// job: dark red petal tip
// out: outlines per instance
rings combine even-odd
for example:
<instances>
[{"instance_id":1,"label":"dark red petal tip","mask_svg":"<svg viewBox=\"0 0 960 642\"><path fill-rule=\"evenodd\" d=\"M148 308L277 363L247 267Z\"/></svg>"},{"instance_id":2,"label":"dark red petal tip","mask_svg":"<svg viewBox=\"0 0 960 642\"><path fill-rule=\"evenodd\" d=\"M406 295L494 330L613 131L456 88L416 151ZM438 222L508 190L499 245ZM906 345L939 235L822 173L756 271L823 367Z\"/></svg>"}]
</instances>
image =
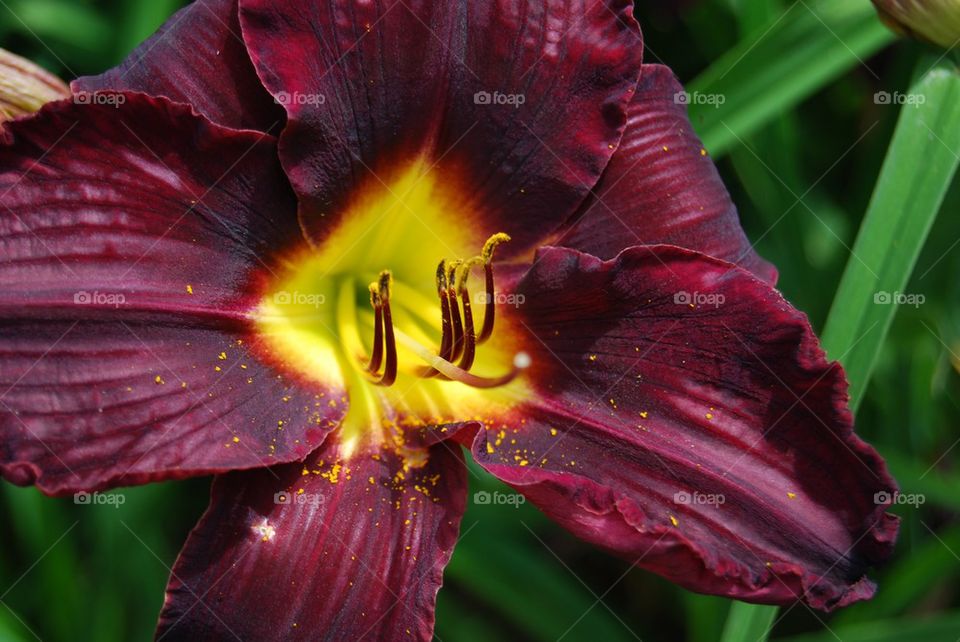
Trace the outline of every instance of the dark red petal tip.
<instances>
[{"instance_id":1,"label":"dark red petal tip","mask_svg":"<svg viewBox=\"0 0 960 642\"><path fill-rule=\"evenodd\" d=\"M201 641L239 638L245 640L431 640L436 596L442 582L442 574L457 539L466 499L465 467L458 447L441 444L420 453L423 459L402 461L393 454L365 455L341 462L333 440L305 462L258 471L228 474L215 480L210 507L188 540L173 570L156 639Z\"/></svg>"},{"instance_id":2,"label":"dark red petal tip","mask_svg":"<svg viewBox=\"0 0 960 642\"><path fill-rule=\"evenodd\" d=\"M712 161L693 129L687 115L688 95L668 67L648 64L643 66L639 85L628 110L628 119L624 136L594 192L579 214L577 222L554 244L574 248L608 260L630 245L672 244L739 264L772 284L776 279L776 269L757 255L741 228L737 211Z\"/></svg>"},{"instance_id":3,"label":"dark red petal tip","mask_svg":"<svg viewBox=\"0 0 960 642\"><path fill-rule=\"evenodd\" d=\"M517 317L531 334L533 369L538 395L517 411L512 434L500 435L496 429L479 431L472 446L475 459L490 472L519 489L556 520L580 536L692 590L779 605L799 599L825 611L871 596L875 587L864 574L891 553L899 522L877 498L897 490L880 456L854 434L843 370L827 361L807 321L771 287L745 271L720 260L670 246L631 248L608 262L569 249L545 248L516 291L526 297Z\"/></svg>"},{"instance_id":4,"label":"dark red petal tip","mask_svg":"<svg viewBox=\"0 0 960 642\"><path fill-rule=\"evenodd\" d=\"M196 0L172 16L159 30L136 49L120 65L97 76L77 78L71 85L77 100L90 103L109 100L110 93L116 91L133 91L166 98L193 106L195 110L216 123L233 128L266 131L276 130L285 119L283 110L261 85L245 48L238 18L237 0Z\"/></svg>"}]
</instances>

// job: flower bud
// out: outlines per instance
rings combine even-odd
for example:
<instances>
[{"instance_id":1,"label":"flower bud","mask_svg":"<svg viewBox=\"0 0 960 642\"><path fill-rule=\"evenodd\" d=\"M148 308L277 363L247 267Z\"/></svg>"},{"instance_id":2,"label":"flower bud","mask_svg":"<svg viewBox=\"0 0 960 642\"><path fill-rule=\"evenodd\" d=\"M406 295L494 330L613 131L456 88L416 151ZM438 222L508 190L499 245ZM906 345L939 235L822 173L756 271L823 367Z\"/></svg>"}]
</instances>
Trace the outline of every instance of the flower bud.
<instances>
[{"instance_id":1,"label":"flower bud","mask_svg":"<svg viewBox=\"0 0 960 642\"><path fill-rule=\"evenodd\" d=\"M69 88L59 79L31 62L0 48L0 123L35 112L47 102L70 97Z\"/></svg>"},{"instance_id":2,"label":"flower bud","mask_svg":"<svg viewBox=\"0 0 960 642\"><path fill-rule=\"evenodd\" d=\"M948 48L952 47L960 41L960 0L872 0L883 22L896 32Z\"/></svg>"}]
</instances>

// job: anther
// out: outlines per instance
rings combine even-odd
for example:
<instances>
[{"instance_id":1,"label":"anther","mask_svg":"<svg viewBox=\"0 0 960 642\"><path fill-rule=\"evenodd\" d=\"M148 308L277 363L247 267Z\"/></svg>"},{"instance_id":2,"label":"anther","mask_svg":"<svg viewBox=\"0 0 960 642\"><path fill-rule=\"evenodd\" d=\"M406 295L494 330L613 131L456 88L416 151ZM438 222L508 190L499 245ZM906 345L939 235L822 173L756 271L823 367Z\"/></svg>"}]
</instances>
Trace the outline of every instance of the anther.
<instances>
[{"instance_id":1,"label":"anther","mask_svg":"<svg viewBox=\"0 0 960 642\"><path fill-rule=\"evenodd\" d=\"M390 300L392 281L392 273L388 270L384 270L380 274L377 282L370 284L371 302L375 309L375 341L368 369L376 385L391 386L396 380L398 366L395 333L390 304ZM377 375L382 357L377 354L382 350L385 355L385 361L382 374ZM382 332L382 341L377 338ZM375 363L377 367L373 369Z\"/></svg>"},{"instance_id":2,"label":"anther","mask_svg":"<svg viewBox=\"0 0 960 642\"><path fill-rule=\"evenodd\" d=\"M484 304L484 319L482 329L476 341L481 344L488 340L492 335L495 319L495 295L493 265L493 256L498 245L511 240L510 236L504 233L496 233L485 242L481 254L481 258L484 264L486 293Z\"/></svg>"}]
</instances>

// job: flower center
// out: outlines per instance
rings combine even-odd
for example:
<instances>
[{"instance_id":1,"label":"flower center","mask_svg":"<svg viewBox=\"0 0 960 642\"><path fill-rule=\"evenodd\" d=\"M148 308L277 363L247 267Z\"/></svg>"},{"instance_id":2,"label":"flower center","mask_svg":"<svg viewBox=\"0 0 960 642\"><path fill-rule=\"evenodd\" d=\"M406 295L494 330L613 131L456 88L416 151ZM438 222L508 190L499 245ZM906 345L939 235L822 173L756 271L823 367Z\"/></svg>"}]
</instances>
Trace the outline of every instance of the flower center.
<instances>
[{"instance_id":1,"label":"flower center","mask_svg":"<svg viewBox=\"0 0 960 642\"><path fill-rule=\"evenodd\" d=\"M451 180L441 184L436 173L417 161L385 182L379 179L362 187L328 235L314 247L289 257L283 274L276 274L266 286L255 315L259 347L267 360L309 385L318 385L318 401L331 390L344 390L347 397L322 400L332 406L347 402L348 410L338 432L346 453L400 439L405 431L498 416L527 392L521 371L529 365L508 310L498 315L493 260L498 246L510 240L503 232L485 236L473 228L477 220Z\"/></svg>"}]
</instances>

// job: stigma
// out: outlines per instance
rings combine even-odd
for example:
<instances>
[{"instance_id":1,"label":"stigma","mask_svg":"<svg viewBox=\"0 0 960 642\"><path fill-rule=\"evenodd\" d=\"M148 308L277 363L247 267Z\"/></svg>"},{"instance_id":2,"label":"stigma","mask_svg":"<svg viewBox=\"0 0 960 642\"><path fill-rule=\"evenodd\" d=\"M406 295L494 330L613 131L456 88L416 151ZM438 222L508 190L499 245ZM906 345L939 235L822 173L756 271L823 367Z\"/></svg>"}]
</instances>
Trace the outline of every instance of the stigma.
<instances>
[{"instance_id":1,"label":"stigma","mask_svg":"<svg viewBox=\"0 0 960 642\"><path fill-rule=\"evenodd\" d=\"M530 365L530 357L524 352L516 353L510 366L501 376L485 377L471 373L478 347L493 336L496 313L496 304L493 259L497 246L511 239L506 233L493 234L485 243L479 255L468 259L442 259L437 266L435 278L439 306L441 335L438 350L434 351L394 326L391 308L393 277L391 270L382 270L377 280L369 284L370 303L373 310L373 340L370 355L357 355L370 381L378 386L392 386L396 381L399 366L397 352L398 341L424 363L412 370L421 378L454 381L476 388L494 388L508 384ZM483 322L478 334L469 289L469 280L473 269L483 269L485 291L479 300L478 312L482 313Z\"/></svg>"}]
</instances>

